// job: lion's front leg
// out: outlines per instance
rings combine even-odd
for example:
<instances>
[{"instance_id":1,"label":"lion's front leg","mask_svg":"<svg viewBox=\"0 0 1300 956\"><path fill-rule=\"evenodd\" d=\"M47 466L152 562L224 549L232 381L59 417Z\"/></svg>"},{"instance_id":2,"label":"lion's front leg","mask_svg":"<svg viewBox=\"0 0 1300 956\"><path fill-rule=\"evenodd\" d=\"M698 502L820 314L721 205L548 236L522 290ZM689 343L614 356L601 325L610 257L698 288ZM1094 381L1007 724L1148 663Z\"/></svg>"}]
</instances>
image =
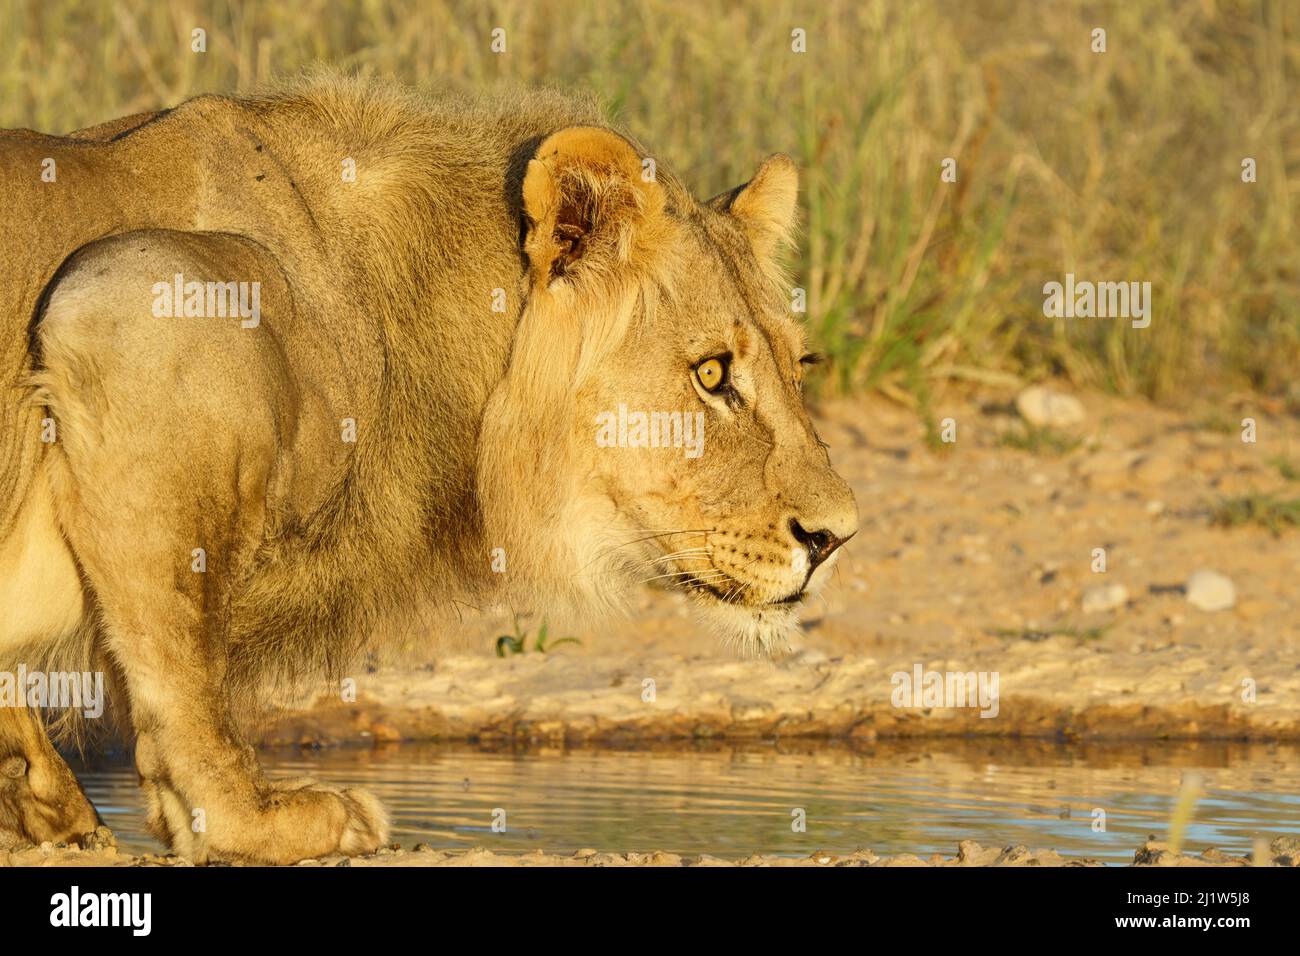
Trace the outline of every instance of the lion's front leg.
<instances>
[{"instance_id":1,"label":"lion's front leg","mask_svg":"<svg viewBox=\"0 0 1300 956\"><path fill-rule=\"evenodd\" d=\"M220 566L191 574L204 579L195 591L187 591L188 569L164 575L143 546L137 553L137 566L113 574L90 545L82 550L101 604L108 649L121 667L129 697L132 724L137 734L136 764L148 803L151 830L178 853L200 862L217 859L283 864L334 853L354 854L375 851L386 839L387 823L379 803L368 794L323 786L306 781L277 782L266 779L251 748L243 741L232 717L227 684L227 582ZM149 530L150 516L123 508L135 541L175 541L172 535ZM102 518L97 527L102 535L113 522Z\"/></svg>"},{"instance_id":2,"label":"lion's front leg","mask_svg":"<svg viewBox=\"0 0 1300 956\"><path fill-rule=\"evenodd\" d=\"M375 851L387 838L387 821L380 803L367 792L334 788L307 780L267 781L251 749L242 745L229 728L203 720L170 721L139 733L136 760L148 805L150 829L176 852L200 863L215 859L281 864L338 853L351 855Z\"/></svg>"},{"instance_id":3,"label":"lion's front leg","mask_svg":"<svg viewBox=\"0 0 1300 956\"><path fill-rule=\"evenodd\" d=\"M242 740L231 714L227 684L225 585L221 569L209 567L201 590L187 594L182 588L188 577L153 575L146 551L137 552L140 564L120 578L108 572L90 548L85 551L103 612L108 650L120 665L129 696L132 725L136 731L136 764L148 803L151 830L178 853L199 862L215 859L284 864L335 853L356 854L374 851L387 839L387 822L379 802L366 793L332 788L307 781L270 781L264 775L251 748ZM171 536L139 532L150 523L147 515L135 514L134 540L172 540Z\"/></svg>"},{"instance_id":4,"label":"lion's front leg","mask_svg":"<svg viewBox=\"0 0 1300 956\"><path fill-rule=\"evenodd\" d=\"M364 794L298 782L277 784L266 779L232 719L228 671L235 583L253 576L252 558L264 538L273 476L301 423L283 351L268 330L289 305L264 254L236 239L147 232L106 240L80 253L53 293L37 330L45 363L41 392L59 427L49 453L58 521L93 591L102 625L103 649L119 666L137 742L137 761L155 832L179 852L198 860L217 858L281 864L337 852L353 854L374 850L386 839L386 821L378 802ZM265 283L260 319L247 325L215 317L171 319L152 314L149 293L156 278L179 274Z\"/></svg>"},{"instance_id":5,"label":"lion's front leg","mask_svg":"<svg viewBox=\"0 0 1300 956\"><path fill-rule=\"evenodd\" d=\"M137 766L149 806L151 828L174 850L197 861L221 859L280 864L335 853L355 854L376 850L386 838L386 820L378 802L366 794L300 782L268 782L232 718L227 674L231 583L241 565L240 525L247 519L236 502L211 494L202 503L173 498L169 508L153 506L180 485L169 481L169 487L131 497L114 493L109 483L77 488L66 509L69 536L93 583L101 611L106 649L119 665L127 691L132 725L137 733Z\"/></svg>"}]
</instances>

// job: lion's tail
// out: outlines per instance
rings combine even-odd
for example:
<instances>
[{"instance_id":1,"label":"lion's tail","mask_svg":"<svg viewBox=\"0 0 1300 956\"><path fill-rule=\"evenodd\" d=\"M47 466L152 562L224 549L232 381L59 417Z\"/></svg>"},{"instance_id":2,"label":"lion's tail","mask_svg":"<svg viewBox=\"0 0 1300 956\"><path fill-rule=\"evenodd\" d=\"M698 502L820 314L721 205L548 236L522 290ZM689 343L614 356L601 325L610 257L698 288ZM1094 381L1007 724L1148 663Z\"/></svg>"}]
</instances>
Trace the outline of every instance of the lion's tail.
<instances>
[{"instance_id":1,"label":"lion's tail","mask_svg":"<svg viewBox=\"0 0 1300 956\"><path fill-rule=\"evenodd\" d=\"M30 376L32 371L31 324L41 293L41 278L35 277L27 241L33 218L40 214L30 196L32 188L29 178L39 184L39 173L22 167L29 166L30 150L20 149L9 142L11 134L0 134L0 195L7 197L6 205L17 205L0 218L14 226L0 230L0 273L5 281L0 284L0 544L8 537L45 450L40 440L40 409L31 402Z\"/></svg>"}]
</instances>

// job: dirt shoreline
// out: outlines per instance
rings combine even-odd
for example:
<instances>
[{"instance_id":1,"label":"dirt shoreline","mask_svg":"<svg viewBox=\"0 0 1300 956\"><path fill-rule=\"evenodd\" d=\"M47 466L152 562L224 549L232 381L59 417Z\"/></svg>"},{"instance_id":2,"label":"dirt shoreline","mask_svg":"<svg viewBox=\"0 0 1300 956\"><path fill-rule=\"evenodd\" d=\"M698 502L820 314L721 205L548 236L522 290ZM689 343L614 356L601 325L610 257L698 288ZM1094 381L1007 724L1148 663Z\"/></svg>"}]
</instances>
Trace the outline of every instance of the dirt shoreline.
<instances>
[{"instance_id":1,"label":"dirt shoreline","mask_svg":"<svg viewBox=\"0 0 1300 956\"><path fill-rule=\"evenodd\" d=\"M664 852L618 853L582 849L571 855L548 854L540 850L526 854L496 853L481 846L466 850L437 850L420 843L409 849L396 844L364 857L335 856L296 864L305 867L629 867L734 866L817 867L838 866L867 867L1103 867L1105 863L1085 857L1065 857L1050 849L1034 849L1021 845L998 848L962 840L953 856L935 854L925 857L906 853L883 857L866 848L845 855L816 851L803 858L756 854L735 861L707 855L687 856ZM178 857L152 854L134 855L119 853L106 828L101 828L92 849L45 845L0 852L0 866L81 867L189 867L195 864ZM1282 836L1260 850L1257 860L1225 854L1212 848L1199 854L1175 853L1163 842L1149 841L1139 846L1129 867L1241 867L1254 865L1300 867L1300 837Z\"/></svg>"},{"instance_id":2,"label":"dirt shoreline","mask_svg":"<svg viewBox=\"0 0 1300 956\"><path fill-rule=\"evenodd\" d=\"M1065 741L1150 739L1280 741L1300 740L1300 670L1281 661L1255 664L1251 672L1272 698L1253 705L1232 701L1240 669L1189 651L1149 654L1105 652L1065 638L1033 645L1009 646L960 658L923 661L927 671L998 671L1000 695L995 716L981 717L979 707L901 708L893 705L891 674L913 672L915 657L890 661L867 657L829 658L816 654L799 655L785 662L545 656L508 659L457 657L441 660L432 673L385 670L361 678L355 703L323 696L304 708L283 710L261 726L257 739L262 746L321 746L364 741L505 741L576 745L615 745L657 740L818 738L862 740L953 736L1045 738ZM654 680L654 701L643 700L646 680Z\"/></svg>"}]
</instances>

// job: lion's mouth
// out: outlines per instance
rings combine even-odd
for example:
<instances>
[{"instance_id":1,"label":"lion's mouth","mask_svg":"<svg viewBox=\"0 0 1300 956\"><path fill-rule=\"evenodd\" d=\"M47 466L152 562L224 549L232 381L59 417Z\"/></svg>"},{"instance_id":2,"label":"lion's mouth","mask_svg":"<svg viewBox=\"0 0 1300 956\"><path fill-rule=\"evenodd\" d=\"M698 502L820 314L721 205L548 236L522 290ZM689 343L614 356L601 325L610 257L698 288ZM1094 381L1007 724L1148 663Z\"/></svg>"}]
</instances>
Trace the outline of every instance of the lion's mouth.
<instances>
[{"instance_id":1,"label":"lion's mouth","mask_svg":"<svg viewBox=\"0 0 1300 956\"><path fill-rule=\"evenodd\" d=\"M801 589L780 599L755 604L746 600L749 587L728 577L726 587L721 587L715 582L706 582L692 574L686 574L681 580L686 589L709 597L722 603L739 606L751 607L756 609L786 607L800 604L806 595L805 590Z\"/></svg>"}]
</instances>

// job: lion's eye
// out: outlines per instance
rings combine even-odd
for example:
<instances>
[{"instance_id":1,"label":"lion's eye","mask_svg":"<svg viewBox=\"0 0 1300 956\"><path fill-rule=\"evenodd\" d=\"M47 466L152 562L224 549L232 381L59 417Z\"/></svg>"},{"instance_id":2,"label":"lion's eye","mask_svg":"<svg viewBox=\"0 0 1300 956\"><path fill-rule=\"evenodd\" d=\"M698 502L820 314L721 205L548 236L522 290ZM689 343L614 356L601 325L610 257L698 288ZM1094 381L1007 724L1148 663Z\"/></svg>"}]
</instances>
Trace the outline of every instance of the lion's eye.
<instances>
[{"instance_id":1,"label":"lion's eye","mask_svg":"<svg viewBox=\"0 0 1300 956\"><path fill-rule=\"evenodd\" d=\"M722 359L718 358L713 358L705 361L696 367L695 372L698 380L703 388L711 393L716 391L725 384L727 368Z\"/></svg>"}]
</instances>

